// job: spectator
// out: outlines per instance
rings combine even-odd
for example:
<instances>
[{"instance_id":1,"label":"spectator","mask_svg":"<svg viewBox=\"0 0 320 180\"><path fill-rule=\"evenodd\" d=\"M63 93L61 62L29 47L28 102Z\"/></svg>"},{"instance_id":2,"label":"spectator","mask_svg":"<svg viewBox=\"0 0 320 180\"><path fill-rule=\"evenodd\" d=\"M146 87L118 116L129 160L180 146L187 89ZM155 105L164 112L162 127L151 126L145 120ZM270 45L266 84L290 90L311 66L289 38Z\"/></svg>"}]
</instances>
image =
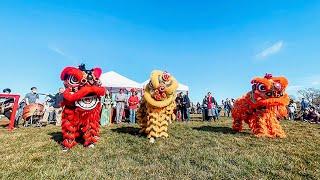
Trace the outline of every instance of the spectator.
<instances>
[{"instance_id":1,"label":"spectator","mask_svg":"<svg viewBox=\"0 0 320 180\"><path fill-rule=\"evenodd\" d=\"M235 101L236 100L232 98L231 101L231 111L233 109Z\"/></svg>"},{"instance_id":2,"label":"spectator","mask_svg":"<svg viewBox=\"0 0 320 180\"><path fill-rule=\"evenodd\" d=\"M188 111L192 114L196 114L196 105L192 102L191 101L190 111Z\"/></svg>"},{"instance_id":3,"label":"spectator","mask_svg":"<svg viewBox=\"0 0 320 180\"><path fill-rule=\"evenodd\" d=\"M130 113L130 123L133 124L135 123L136 119L136 111L138 107L139 101L139 97L138 99L137 93L135 89L131 89L131 92L132 94L128 100L129 107Z\"/></svg>"},{"instance_id":4,"label":"spectator","mask_svg":"<svg viewBox=\"0 0 320 180\"><path fill-rule=\"evenodd\" d=\"M12 98L1 98L0 105L1 105L0 108L0 113L2 114L9 119L10 119L11 113L12 113L12 109L14 104L14 99ZM4 95L5 94L9 94L11 93L11 89L7 88L3 90Z\"/></svg>"},{"instance_id":5,"label":"spectator","mask_svg":"<svg viewBox=\"0 0 320 180\"><path fill-rule=\"evenodd\" d=\"M291 100L288 106L289 114L289 120L294 120L295 118L295 114L297 109L295 108L297 108L293 100Z\"/></svg>"},{"instance_id":6,"label":"spectator","mask_svg":"<svg viewBox=\"0 0 320 180\"><path fill-rule=\"evenodd\" d=\"M202 105L203 109L202 107L202 113L203 119L204 121L209 120L208 111L208 98L206 95L203 100Z\"/></svg>"},{"instance_id":7,"label":"spectator","mask_svg":"<svg viewBox=\"0 0 320 180\"><path fill-rule=\"evenodd\" d=\"M189 113L190 107L190 100L188 94L188 92L183 96L182 100L183 104L182 102L182 120L184 120L189 121L190 119L190 111Z\"/></svg>"},{"instance_id":8,"label":"spectator","mask_svg":"<svg viewBox=\"0 0 320 180\"><path fill-rule=\"evenodd\" d=\"M19 104L19 105L16 116L15 121L15 128L19 128L19 123L22 118L23 110L26 105L25 100L26 99L22 99L22 100Z\"/></svg>"},{"instance_id":9,"label":"spectator","mask_svg":"<svg viewBox=\"0 0 320 180\"><path fill-rule=\"evenodd\" d=\"M320 114L316 111L315 107L311 106L309 109L308 113L307 118L308 119L310 123L320 123Z\"/></svg>"},{"instance_id":10,"label":"spectator","mask_svg":"<svg viewBox=\"0 0 320 180\"><path fill-rule=\"evenodd\" d=\"M218 106L217 102L213 96L212 97L211 92L208 92L208 96L207 94L208 99L207 104L208 104L207 108L208 106L208 114L209 120L212 120L213 117L214 120L219 119Z\"/></svg>"},{"instance_id":11,"label":"spectator","mask_svg":"<svg viewBox=\"0 0 320 180\"><path fill-rule=\"evenodd\" d=\"M183 117L182 113L183 115L183 109L182 111L183 105L183 101L182 92L180 92L179 94L178 92L175 102L176 102L176 106L177 112L176 111L177 120L180 121L181 121Z\"/></svg>"},{"instance_id":12,"label":"spectator","mask_svg":"<svg viewBox=\"0 0 320 180\"><path fill-rule=\"evenodd\" d=\"M227 98L224 104L224 111L225 109L224 113L225 112L224 116L226 116L230 117L231 109L232 108L231 105L231 101Z\"/></svg>"},{"instance_id":13,"label":"spectator","mask_svg":"<svg viewBox=\"0 0 320 180\"><path fill-rule=\"evenodd\" d=\"M201 104L198 102L196 106L196 110L197 114L201 114Z\"/></svg>"},{"instance_id":14,"label":"spectator","mask_svg":"<svg viewBox=\"0 0 320 180\"><path fill-rule=\"evenodd\" d=\"M63 98L64 100L63 94L65 90L64 88L59 88L59 89L58 93L53 96L54 95L47 95L51 98L50 102L52 102L53 111L55 116L56 122L56 126L61 126L62 112L62 104Z\"/></svg>"},{"instance_id":15,"label":"spectator","mask_svg":"<svg viewBox=\"0 0 320 180\"><path fill-rule=\"evenodd\" d=\"M226 109L225 104L226 104L224 100L221 101L222 106L221 107L223 108L224 112L224 116L226 116Z\"/></svg>"},{"instance_id":16,"label":"spectator","mask_svg":"<svg viewBox=\"0 0 320 180\"><path fill-rule=\"evenodd\" d=\"M117 94L115 98L116 104L116 123L119 124L122 122L124 111L125 106L126 102L126 94L125 96L124 91L125 90L121 89L119 90L119 94Z\"/></svg>"},{"instance_id":17,"label":"spectator","mask_svg":"<svg viewBox=\"0 0 320 180\"><path fill-rule=\"evenodd\" d=\"M101 126L106 126L110 124L111 122L111 118L112 118L111 114L112 110L112 99L110 94L109 91L106 90L106 94L101 99L102 109L100 123Z\"/></svg>"},{"instance_id":18,"label":"spectator","mask_svg":"<svg viewBox=\"0 0 320 180\"><path fill-rule=\"evenodd\" d=\"M307 109L309 105L309 103L304 99L306 98L302 98L301 105L301 110L303 111L307 110Z\"/></svg>"},{"instance_id":19,"label":"spectator","mask_svg":"<svg viewBox=\"0 0 320 180\"><path fill-rule=\"evenodd\" d=\"M27 94L26 93L25 100L26 105L37 103L38 103L39 99L39 94L37 93L37 89L36 87L32 87L31 90L31 92Z\"/></svg>"},{"instance_id":20,"label":"spectator","mask_svg":"<svg viewBox=\"0 0 320 180\"><path fill-rule=\"evenodd\" d=\"M3 90L3 93L6 94L11 94L11 89L9 88L7 88Z\"/></svg>"}]
</instances>

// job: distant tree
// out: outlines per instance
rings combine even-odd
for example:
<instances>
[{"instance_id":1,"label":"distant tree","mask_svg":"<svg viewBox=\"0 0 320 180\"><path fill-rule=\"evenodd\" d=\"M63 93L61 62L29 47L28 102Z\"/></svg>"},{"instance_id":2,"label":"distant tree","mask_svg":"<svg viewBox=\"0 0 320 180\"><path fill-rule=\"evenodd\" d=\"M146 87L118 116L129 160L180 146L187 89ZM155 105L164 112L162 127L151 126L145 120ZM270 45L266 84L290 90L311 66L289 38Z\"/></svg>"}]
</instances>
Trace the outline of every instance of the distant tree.
<instances>
[{"instance_id":1,"label":"distant tree","mask_svg":"<svg viewBox=\"0 0 320 180\"><path fill-rule=\"evenodd\" d=\"M317 106L320 102L320 91L319 89L311 88L305 88L307 89L299 90L298 92L300 95L311 103L313 104L317 104Z\"/></svg>"}]
</instances>

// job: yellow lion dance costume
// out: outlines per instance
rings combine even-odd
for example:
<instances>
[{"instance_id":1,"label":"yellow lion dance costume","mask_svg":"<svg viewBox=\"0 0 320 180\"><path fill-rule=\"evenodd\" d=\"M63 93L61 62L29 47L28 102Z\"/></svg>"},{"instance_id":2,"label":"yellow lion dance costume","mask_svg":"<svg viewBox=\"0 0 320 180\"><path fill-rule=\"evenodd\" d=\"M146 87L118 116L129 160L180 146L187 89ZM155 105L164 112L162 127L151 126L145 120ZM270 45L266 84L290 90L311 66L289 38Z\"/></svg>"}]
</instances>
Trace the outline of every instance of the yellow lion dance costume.
<instances>
[{"instance_id":1,"label":"yellow lion dance costume","mask_svg":"<svg viewBox=\"0 0 320 180\"><path fill-rule=\"evenodd\" d=\"M168 73L156 70L151 73L150 82L146 86L144 92L143 98L139 109L137 114L138 122L141 128L140 133L145 133L150 140L151 143L154 143L156 138L165 137L167 139L168 135L167 131L169 123L176 119L174 112L174 110L176 107L175 100L176 96L176 92L178 85L178 83L175 78Z\"/></svg>"},{"instance_id":2,"label":"yellow lion dance costume","mask_svg":"<svg viewBox=\"0 0 320 180\"><path fill-rule=\"evenodd\" d=\"M251 83L252 85L252 90L244 96L236 101L234 107L232 111L233 123L233 129L238 132L242 131L243 121L247 123L254 134L258 137L267 137L276 138L274 137L285 138L286 135L279 123L279 119L283 118L287 116L287 108L286 108L289 103L289 97L285 90L288 85L288 80L283 77L274 77L270 74L266 74L264 78L254 78Z\"/></svg>"}]
</instances>

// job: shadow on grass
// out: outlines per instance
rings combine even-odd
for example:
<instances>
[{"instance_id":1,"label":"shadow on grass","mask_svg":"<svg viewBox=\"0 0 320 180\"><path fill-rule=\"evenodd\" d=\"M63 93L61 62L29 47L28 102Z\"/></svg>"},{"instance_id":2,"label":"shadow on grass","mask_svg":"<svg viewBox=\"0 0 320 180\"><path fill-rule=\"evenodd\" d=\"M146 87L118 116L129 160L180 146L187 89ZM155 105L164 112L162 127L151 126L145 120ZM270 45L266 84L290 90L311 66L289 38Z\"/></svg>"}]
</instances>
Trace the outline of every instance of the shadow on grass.
<instances>
[{"instance_id":1,"label":"shadow on grass","mask_svg":"<svg viewBox=\"0 0 320 180\"><path fill-rule=\"evenodd\" d=\"M133 127L119 127L121 128L112 129L111 131L121 134L129 134L135 136L143 136L139 133L140 129L139 128Z\"/></svg>"},{"instance_id":2,"label":"shadow on grass","mask_svg":"<svg viewBox=\"0 0 320 180\"><path fill-rule=\"evenodd\" d=\"M8 125L3 124L1 125L0 126L0 127L4 129L8 127Z\"/></svg>"},{"instance_id":3,"label":"shadow on grass","mask_svg":"<svg viewBox=\"0 0 320 180\"><path fill-rule=\"evenodd\" d=\"M203 126L199 127L195 127L192 129L200 131L213 132L221 133L226 134L235 134L250 135L250 133L246 132L237 132L232 129L233 128L227 127L220 127L206 126Z\"/></svg>"},{"instance_id":4,"label":"shadow on grass","mask_svg":"<svg viewBox=\"0 0 320 180\"><path fill-rule=\"evenodd\" d=\"M47 134L50 135L52 140L53 140L59 144L61 144L63 140L63 137L62 132L54 132Z\"/></svg>"}]
</instances>

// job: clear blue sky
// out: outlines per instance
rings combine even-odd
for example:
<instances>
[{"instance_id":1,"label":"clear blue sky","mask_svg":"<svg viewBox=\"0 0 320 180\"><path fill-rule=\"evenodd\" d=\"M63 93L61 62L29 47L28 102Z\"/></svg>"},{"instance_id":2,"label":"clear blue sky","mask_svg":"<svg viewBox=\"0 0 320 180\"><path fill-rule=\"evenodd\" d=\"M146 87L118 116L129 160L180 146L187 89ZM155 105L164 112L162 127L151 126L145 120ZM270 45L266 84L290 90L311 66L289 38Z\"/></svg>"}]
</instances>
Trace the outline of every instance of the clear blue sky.
<instances>
[{"instance_id":1,"label":"clear blue sky","mask_svg":"<svg viewBox=\"0 0 320 180\"><path fill-rule=\"evenodd\" d=\"M91 66L100 66L105 71L114 70L139 82L145 81L153 69L160 69L169 71L181 82L190 86L192 100L200 100L207 91L213 91L218 99L229 97L238 97L250 89L250 81L253 76L260 76L267 72L288 77L292 86L288 89L292 94L297 89L311 86L320 87L320 74L319 69L320 61L320 1L306 0L225 1L211 1L137 0L126 1L118 0L88 0L22 1L9 0L0 2L0 55L1 69L0 88L10 87L15 92L24 94L29 91L31 86L38 86L40 92L53 93L62 84L58 78L63 66L74 65L84 62Z\"/></svg>"}]
</instances>

